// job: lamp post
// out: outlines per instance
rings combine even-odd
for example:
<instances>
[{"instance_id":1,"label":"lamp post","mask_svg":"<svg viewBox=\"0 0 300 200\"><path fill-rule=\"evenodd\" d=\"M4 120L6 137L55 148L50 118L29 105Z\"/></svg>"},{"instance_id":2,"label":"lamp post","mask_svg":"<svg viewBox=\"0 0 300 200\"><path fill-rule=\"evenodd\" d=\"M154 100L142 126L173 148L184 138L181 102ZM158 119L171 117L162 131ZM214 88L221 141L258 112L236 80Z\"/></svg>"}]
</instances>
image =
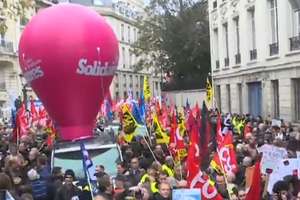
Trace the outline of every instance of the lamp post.
<instances>
[{"instance_id":1,"label":"lamp post","mask_svg":"<svg viewBox=\"0 0 300 200\"><path fill-rule=\"evenodd\" d=\"M25 106L25 110L27 110L27 97L28 99L27 92L27 88L28 84L27 84L25 79L23 75L24 74L19 74L20 80L21 80L22 88L23 101Z\"/></svg>"}]
</instances>

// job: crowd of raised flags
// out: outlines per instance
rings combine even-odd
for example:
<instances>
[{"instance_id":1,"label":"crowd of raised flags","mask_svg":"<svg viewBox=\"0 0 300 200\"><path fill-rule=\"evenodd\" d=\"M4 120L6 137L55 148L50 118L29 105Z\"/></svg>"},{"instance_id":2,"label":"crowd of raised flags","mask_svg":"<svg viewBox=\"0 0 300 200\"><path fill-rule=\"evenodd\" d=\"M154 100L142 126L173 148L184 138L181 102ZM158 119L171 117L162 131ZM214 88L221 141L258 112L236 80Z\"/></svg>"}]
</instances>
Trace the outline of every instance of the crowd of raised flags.
<instances>
[{"instance_id":1,"label":"crowd of raised flags","mask_svg":"<svg viewBox=\"0 0 300 200\"><path fill-rule=\"evenodd\" d=\"M193 188L201 189L201 193L202 199L206 200L210 199L215 200L224 199L216 187L216 177L212 177L211 173L206 172L211 168L215 173L224 178L229 197L231 200L232 191L231 184L228 180L232 175L236 176L240 169L237 161L237 157L234 144L234 133L240 138L246 139L252 136L252 128L245 118L238 115L231 116L230 114L222 116L215 107L213 95L213 89L211 81L207 79L206 89L207 95L200 108L198 102L193 108L187 100L185 107L178 107L173 103L164 97L157 98L152 96L147 76L144 80L144 87L138 100L134 99L131 91L129 90L127 99L115 101L109 97L105 98L102 104L97 118L105 118L105 121L119 120L121 125L122 130L119 132L118 141L120 145L129 144L138 140L138 138L143 138L152 154L154 160L157 161L152 148L157 144L166 147L169 155L171 155L174 162L181 169L186 171L186 188L195 189ZM53 121L51 120L43 106L37 106L32 99L28 110L23 102L15 115L14 126L14 139L18 142L19 138L32 132L36 132L40 128L47 130L48 136L47 143L50 147L58 136ZM257 159L252 175L252 183L249 185L246 200L257 200L261 199L262 190L261 183L261 159ZM83 158L83 165L88 181L90 176L89 169L93 164L89 157L88 152L82 143L81 148Z\"/></svg>"},{"instance_id":2,"label":"crowd of raised flags","mask_svg":"<svg viewBox=\"0 0 300 200\"><path fill-rule=\"evenodd\" d=\"M44 106L40 104L36 106L35 99L34 101L31 97L30 102L29 101L30 105L28 109L28 102L22 102L19 108L17 108L17 112L12 115L13 136L14 142L15 140L18 144L20 138L24 135L29 135L27 134L39 132L39 130L48 134L47 145L52 146L55 139L57 135L57 131L55 128L54 122L53 121L49 116Z\"/></svg>"}]
</instances>

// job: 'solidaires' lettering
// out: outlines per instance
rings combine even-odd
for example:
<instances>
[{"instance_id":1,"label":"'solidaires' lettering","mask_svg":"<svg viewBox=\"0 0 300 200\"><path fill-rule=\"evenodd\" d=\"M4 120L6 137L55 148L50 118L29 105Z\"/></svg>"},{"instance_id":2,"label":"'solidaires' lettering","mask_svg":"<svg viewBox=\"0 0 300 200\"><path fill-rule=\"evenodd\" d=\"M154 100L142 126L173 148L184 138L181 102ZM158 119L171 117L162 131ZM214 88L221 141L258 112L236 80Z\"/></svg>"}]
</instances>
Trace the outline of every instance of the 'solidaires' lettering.
<instances>
[{"instance_id":1,"label":"'solidaires' lettering","mask_svg":"<svg viewBox=\"0 0 300 200\"><path fill-rule=\"evenodd\" d=\"M116 67L114 66L109 66L107 61L103 66L102 63L99 61L95 61L94 60L93 65L89 65L87 59L82 58L82 59L79 60L77 70L76 68L76 73L81 74L79 75L94 76L108 76L113 75Z\"/></svg>"}]
</instances>

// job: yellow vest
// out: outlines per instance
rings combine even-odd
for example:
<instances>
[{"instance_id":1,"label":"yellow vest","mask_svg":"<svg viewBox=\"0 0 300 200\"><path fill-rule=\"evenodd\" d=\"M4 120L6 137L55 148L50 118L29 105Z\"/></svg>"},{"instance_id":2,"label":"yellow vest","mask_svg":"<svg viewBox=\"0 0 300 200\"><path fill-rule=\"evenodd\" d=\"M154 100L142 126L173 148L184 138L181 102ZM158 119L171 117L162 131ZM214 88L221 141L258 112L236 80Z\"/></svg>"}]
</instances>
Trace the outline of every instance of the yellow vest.
<instances>
[{"instance_id":1,"label":"yellow vest","mask_svg":"<svg viewBox=\"0 0 300 200\"><path fill-rule=\"evenodd\" d=\"M167 164L163 164L162 166L162 170L167 172L168 176L170 177L174 177L174 170L166 165Z\"/></svg>"}]
</instances>

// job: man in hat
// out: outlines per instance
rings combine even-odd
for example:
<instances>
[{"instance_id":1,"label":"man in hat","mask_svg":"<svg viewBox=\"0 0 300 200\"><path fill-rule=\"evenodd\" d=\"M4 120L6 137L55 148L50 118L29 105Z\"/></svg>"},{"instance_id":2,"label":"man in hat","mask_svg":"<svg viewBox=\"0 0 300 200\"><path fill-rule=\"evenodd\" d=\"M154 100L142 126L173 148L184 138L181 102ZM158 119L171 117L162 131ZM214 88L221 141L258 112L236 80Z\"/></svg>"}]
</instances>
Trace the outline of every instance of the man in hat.
<instances>
[{"instance_id":1,"label":"man in hat","mask_svg":"<svg viewBox=\"0 0 300 200\"><path fill-rule=\"evenodd\" d=\"M82 193L82 191L77 188L73 183L74 180L75 182L75 174L73 170L69 169L65 171L64 179L64 183L58 190L56 195L55 200L78 200L82 199L80 197Z\"/></svg>"}]
</instances>

